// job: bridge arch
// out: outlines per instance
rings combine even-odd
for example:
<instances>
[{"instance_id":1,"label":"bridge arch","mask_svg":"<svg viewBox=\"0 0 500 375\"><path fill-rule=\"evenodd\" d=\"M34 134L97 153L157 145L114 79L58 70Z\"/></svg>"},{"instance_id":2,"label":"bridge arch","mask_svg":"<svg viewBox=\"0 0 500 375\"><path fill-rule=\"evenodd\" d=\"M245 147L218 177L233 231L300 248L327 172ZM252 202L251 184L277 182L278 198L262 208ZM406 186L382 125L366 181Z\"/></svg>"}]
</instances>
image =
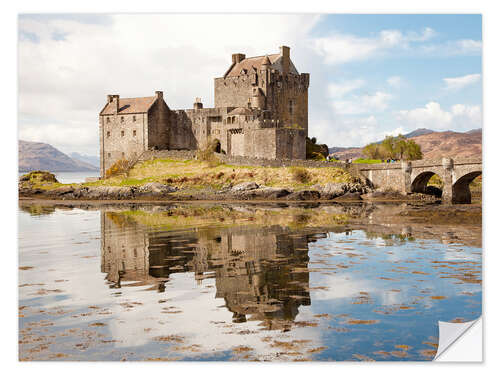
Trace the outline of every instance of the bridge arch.
<instances>
[{"instance_id":1,"label":"bridge arch","mask_svg":"<svg viewBox=\"0 0 500 375\"><path fill-rule=\"evenodd\" d=\"M411 179L411 192L419 193L437 195L435 196L441 197L442 193L441 189L435 188L429 188L428 183L432 176L436 175L442 180L444 179L439 172L435 170L429 169L431 170L427 170L419 172Z\"/></svg>"},{"instance_id":2,"label":"bridge arch","mask_svg":"<svg viewBox=\"0 0 500 375\"><path fill-rule=\"evenodd\" d=\"M452 203L463 204L467 204L471 203L472 199L472 195L470 189L470 184L474 179L482 174L482 171L478 170L476 171L468 172L460 177L453 183L452 188Z\"/></svg>"}]
</instances>

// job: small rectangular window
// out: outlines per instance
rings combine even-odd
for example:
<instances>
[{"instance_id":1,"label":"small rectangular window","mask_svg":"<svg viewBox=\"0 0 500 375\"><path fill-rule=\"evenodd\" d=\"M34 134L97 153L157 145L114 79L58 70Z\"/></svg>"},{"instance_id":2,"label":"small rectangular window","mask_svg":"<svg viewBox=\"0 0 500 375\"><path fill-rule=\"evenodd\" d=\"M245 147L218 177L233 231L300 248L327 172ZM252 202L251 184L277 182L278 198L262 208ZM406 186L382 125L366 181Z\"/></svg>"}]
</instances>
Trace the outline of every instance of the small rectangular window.
<instances>
[{"instance_id":1,"label":"small rectangular window","mask_svg":"<svg viewBox=\"0 0 500 375\"><path fill-rule=\"evenodd\" d=\"M107 154L109 158L111 157L111 153L109 153Z\"/></svg>"},{"instance_id":2,"label":"small rectangular window","mask_svg":"<svg viewBox=\"0 0 500 375\"><path fill-rule=\"evenodd\" d=\"M110 118L108 117L106 117L106 122L109 123L110 122Z\"/></svg>"},{"instance_id":3,"label":"small rectangular window","mask_svg":"<svg viewBox=\"0 0 500 375\"><path fill-rule=\"evenodd\" d=\"M110 136L110 131L106 131L108 132L106 134L109 139Z\"/></svg>"},{"instance_id":4,"label":"small rectangular window","mask_svg":"<svg viewBox=\"0 0 500 375\"><path fill-rule=\"evenodd\" d=\"M125 153L123 151L122 153L122 158L126 157L125 156Z\"/></svg>"},{"instance_id":5,"label":"small rectangular window","mask_svg":"<svg viewBox=\"0 0 500 375\"><path fill-rule=\"evenodd\" d=\"M133 130L133 135L135 138L136 134L136 130Z\"/></svg>"},{"instance_id":6,"label":"small rectangular window","mask_svg":"<svg viewBox=\"0 0 500 375\"><path fill-rule=\"evenodd\" d=\"M125 133L123 129L121 132L121 136L124 137Z\"/></svg>"},{"instance_id":7,"label":"small rectangular window","mask_svg":"<svg viewBox=\"0 0 500 375\"><path fill-rule=\"evenodd\" d=\"M133 118L133 122L136 122L136 117L134 114Z\"/></svg>"},{"instance_id":8,"label":"small rectangular window","mask_svg":"<svg viewBox=\"0 0 500 375\"><path fill-rule=\"evenodd\" d=\"M125 117L121 116L120 120L123 124L124 120L124 118Z\"/></svg>"}]
</instances>

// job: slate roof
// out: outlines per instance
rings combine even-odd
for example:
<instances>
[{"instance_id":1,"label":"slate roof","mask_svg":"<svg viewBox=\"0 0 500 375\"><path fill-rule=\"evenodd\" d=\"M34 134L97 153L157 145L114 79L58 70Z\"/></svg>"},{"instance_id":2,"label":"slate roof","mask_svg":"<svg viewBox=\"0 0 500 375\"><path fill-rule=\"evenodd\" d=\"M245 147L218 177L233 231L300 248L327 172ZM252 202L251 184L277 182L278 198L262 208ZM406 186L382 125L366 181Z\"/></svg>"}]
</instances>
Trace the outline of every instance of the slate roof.
<instances>
[{"instance_id":1,"label":"slate roof","mask_svg":"<svg viewBox=\"0 0 500 375\"><path fill-rule=\"evenodd\" d=\"M118 114L146 113L154 102L156 98L154 95L150 97L128 98L119 98L119 104L120 106ZM114 103L107 103L103 110L101 111L101 115L108 115L114 113L113 109L115 104Z\"/></svg>"},{"instance_id":2,"label":"slate roof","mask_svg":"<svg viewBox=\"0 0 500 375\"><path fill-rule=\"evenodd\" d=\"M243 71L250 72L254 69L259 71L261 66L264 65L271 64L271 68L282 72L281 55L279 54L271 54L271 55L252 57L246 58L232 66L229 71L224 77L235 77L240 75ZM290 72L295 74L299 74L291 61L290 64Z\"/></svg>"}]
</instances>

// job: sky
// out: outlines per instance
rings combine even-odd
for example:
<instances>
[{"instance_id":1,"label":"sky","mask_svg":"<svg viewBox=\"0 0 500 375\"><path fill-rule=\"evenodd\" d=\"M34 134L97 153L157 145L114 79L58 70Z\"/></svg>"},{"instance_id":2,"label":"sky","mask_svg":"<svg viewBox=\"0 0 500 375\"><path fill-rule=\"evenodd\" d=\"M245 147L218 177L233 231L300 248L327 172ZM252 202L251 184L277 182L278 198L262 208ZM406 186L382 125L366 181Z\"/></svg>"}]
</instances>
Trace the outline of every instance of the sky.
<instances>
[{"instance_id":1,"label":"sky","mask_svg":"<svg viewBox=\"0 0 500 375\"><path fill-rule=\"evenodd\" d=\"M42 15L27 14L19 16L18 73L18 133L21 140L47 142L66 153L75 152L91 155L99 155L98 114L105 104L107 94L118 94L122 97L153 96L155 90L162 90L170 109L192 108L195 97L201 97L205 107L213 106L213 78L222 76L231 63L231 53L244 53L248 56L278 53L281 45L291 46L291 57L299 73L310 73L309 100L309 135L330 146L362 146L390 135L404 134L417 129L466 131L482 127L482 21L480 15L402 15L228 14L224 15L190 14L122 14L112 15L72 14Z\"/></svg>"}]
</instances>

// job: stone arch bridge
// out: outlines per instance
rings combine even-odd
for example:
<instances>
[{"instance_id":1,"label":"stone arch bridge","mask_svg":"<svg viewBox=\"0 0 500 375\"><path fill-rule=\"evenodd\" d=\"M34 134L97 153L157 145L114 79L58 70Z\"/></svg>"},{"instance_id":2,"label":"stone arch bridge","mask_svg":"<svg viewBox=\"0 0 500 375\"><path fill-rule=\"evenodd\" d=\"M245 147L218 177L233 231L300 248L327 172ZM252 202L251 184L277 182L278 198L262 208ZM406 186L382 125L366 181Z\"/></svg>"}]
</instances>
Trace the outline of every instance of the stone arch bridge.
<instances>
[{"instance_id":1,"label":"stone arch bridge","mask_svg":"<svg viewBox=\"0 0 500 375\"><path fill-rule=\"evenodd\" d=\"M438 160L423 160L384 164L363 164L353 165L359 172L363 176L376 188L389 188L400 191L404 194L415 192L423 193L430 178L435 174L439 176L444 183L442 195L442 201L448 203L471 203L471 195L469 184L473 179L482 174L482 158L464 158L458 159L445 158Z\"/></svg>"}]
</instances>

